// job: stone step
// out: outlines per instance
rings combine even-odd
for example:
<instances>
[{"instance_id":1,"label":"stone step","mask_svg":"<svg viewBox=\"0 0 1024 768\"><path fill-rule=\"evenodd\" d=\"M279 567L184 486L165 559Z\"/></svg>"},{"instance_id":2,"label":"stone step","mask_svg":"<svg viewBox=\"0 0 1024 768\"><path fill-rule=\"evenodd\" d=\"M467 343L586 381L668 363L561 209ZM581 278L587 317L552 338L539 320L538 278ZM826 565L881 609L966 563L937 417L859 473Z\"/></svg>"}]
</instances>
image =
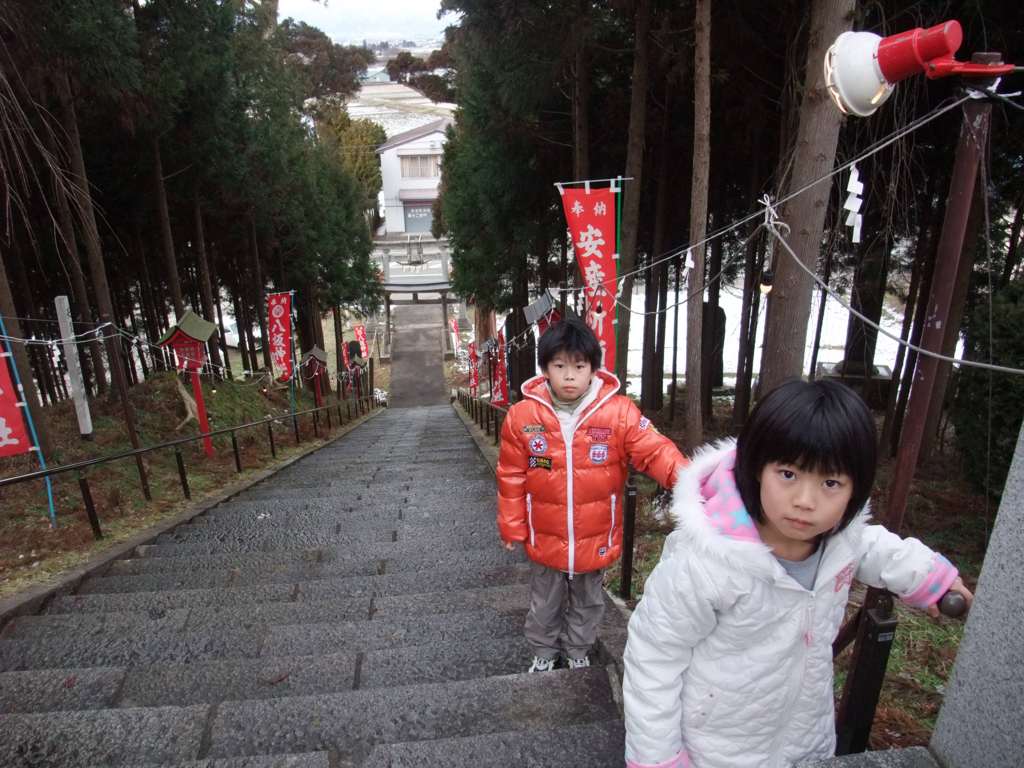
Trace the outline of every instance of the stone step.
<instances>
[{"instance_id":1,"label":"stone step","mask_svg":"<svg viewBox=\"0 0 1024 768\"><path fill-rule=\"evenodd\" d=\"M293 526L320 522L331 518L335 522L356 521L364 518L368 519L393 520L411 519L414 513L435 519L444 514L462 518L471 518L474 514L493 519L495 512L495 496L493 492L478 500L450 499L446 502L426 505L411 501L394 502L384 505L375 504L372 500L350 500L343 504L323 504L316 500L301 500L281 502L226 502L191 520L194 525L226 526L257 524L283 526Z\"/></svg>"},{"instance_id":2,"label":"stone step","mask_svg":"<svg viewBox=\"0 0 1024 768\"><path fill-rule=\"evenodd\" d=\"M624 762L624 726L618 719L565 727L523 730L464 737L389 744L376 747L361 768L417 768L441 765L481 768L507 768L511 766L557 766L561 768L621 768Z\"/></svg>"},{"instance_id":3,"label":"stone step","mask_svg":"<svg viewBox=\"0 0 1024 768\"><path fill-rule=\"evenodd\" d=\"M198 663L224 659L250 659L262 656L322 655L331 653L367 651L411 645L456 642L521 634L525 611L505 612L481 608L437 615L384 616L370 620L278 624L250 623L244 626L231 626L223 622L184 628L178 613L129 630L99 626L87 633L63 635L48 634L0 639L0 671Z\"/></svg>"},{"instance_id":4,"label":"stone step","mask_svg":"<svg viewBox=\"0 0 1024 768\"><path fill-rule=\"evenodd\" d=\"M118 768L330 768L330 757L328 752L315 752L295 755L248 756L250 757L198 760L169 764L138 763L132 762ZM107 768L98 765L90 768Z\"/></svg>"},{"instance_id":5,"label":"stone step","mask_svg":"<svg viewBox=\"0 0 1024 768\"><path fill-rule=\"evenodd\" d=\"M57 768L85 765L121 766L142 763L181 763L198 758L203 735L211 711L207 706L139 709L112 709L32 714L0 715L0 766L45 766ZM295 752L314 750L289 750Z\"/></svg>"},{"instance_id":6,"label":"stone step","mask_svg":"<svg viewBox=\"0 0 1024 768\"><path fill-rule=\"evenodd\" d=\"M456 521L417 523L398 522L380 527L360 528L340 525L323 529L281 529L270 532L255 528L228 528L207 530L202 526L181 526L180 530L160 535L155 544L191 544L210 545L190 553L217 552L232 553L308 549L333 548L391 541L408 540L423 542L425 548L443 548L452 540L460 541L498 542L496 523L492 520Z\"/></svg>"},{"instance_id":7,"label":"stone step","mask_svg":"<svg viewBox=\"0 0 1024 768\"><path fill-rule=\"evenodd\" d=\"M382 500L395 497L402 498L412 496L418 499L441 497L467 498L495 492L494 478L481 478L474 480L464 480L459 473L453 473L449 467L437 466L432 472L432 480L405 483L409 488L394 487L370 488L360 492L367 498L373 497ZM320 486L301 486L290 482L287 486L270 488L252 489L241 492L232 499L237 501L304 498L313 497L323 500L337 500L342 501L351 498L352 492L341 487L332 488Z\"/></svg>"},{"instance_id":8,"label":"stone step","mask_svg":"<svg viewBox=\"0 0 1024 768\"><path fill-rule=\"evenodd\" d=\"M110 575L90 578L79 587L79 594L226 588L238 585L287 584L351 577L368 577L382 574L421 571L426 579L436 569L465 571L509 565L526 562L521 550L509 551L496 547L480 548L481 540L467 538L456 540L456 547L434 555L429 544L421 547L418 553L405 552L396 557L365 560L359 557L337 561L257 564L227 569L181 569L148 571L136 574L131 572L131 565L121 566Z\"/></svg>"},{"instance_id":9,"label":"stone step","mask_svg":"<svg viewBox=\"0 0 1024 768\"><path fill-rule=\"evenodd\" d=\"M508 551L494 546L481 549L472 548L473 542L453 542L455 546L437 555L427 554L418 542L410 541L365 545L356 552L345 549L286 551L263 553L219 554L173 557L173 545L157 546L158 552L146 551L145 556L114 561L104 577L141 575L158 573L231 571L238 572L241 583L260 583L260 577L269 573L278 582L280 573L293 572L306 580L343 575L372 574L451 567L473 564L481 566L498 565L525 561L521 550Z\"/></svg>"},{"instance_id":10,"label":"stone step","mask_svg":"<svg viewBox=\"0 0 1024 768\"><path fill-rule=\"evenodd\" d=\"M23 638L65 636L90 636L114 633L122 634L211 629L221 625L251 629L273 625L382 619L488 609L498 612L523 612L528 606L528 587L520 585L373 598L368 597L311 601L271 602L247 605L202 606L126 611L92 612L59 612L17 617L6 625L0 638Z\"/></svg>"},{"instance_id":11,"label":"stone step","mask_svg":"<svg viewBox=\"0 0 1024 768\"><path fill-rule=\"evenodd\" d=\"M34 670L0 673L0 713L22 713L92 709L182 706L234 700L243 701L344 692L353 690L472 679L520 673L528 666L532 654L523 636L479 639L441 645L420 645L362 652L339 652L330 654L224 660L191 664L160 664L124 667Z\"/></svg>"},{"instance_id":12,"label":"stone step","mask_svg":"<svg viewBox=\"0 0 1024 768\"><path fill-rule=\"evenodd\" d=\"M480 609L475 611L455 612L438 615L397 616L358 622L312 623L270 626L267 630L262 655L279 656L314 655L355 650L371 650L413 645L468 643L488 638L516 636L522 635L526 611L508 612Z\"/></svg>"},{"instance_id":13,"label":"stone step","mask_svg":"<svg viewBox=\"0 0 1024 768\"><path fill-rule=\"evenodd\" d=\"M403 596L416 603L418 596L434 592L440 587L447 587L454 601L458 599L458 591L500 587L528 582L529 568L524 564L479 570L452 569L432 571L426 576L418 572L386 574L374 577L352 577L291 584L269 584L221 589L76 594L56 597L48 606L47 613L79 613L129 611L161 612L179 608L218 607L236 607L245 612L263 603L298 601L328 601L363 597L381 600L389 596Z\"/></svg>"},{"instance_id":14,"label":"stone step","mask_svg":"<svg viewBox=\"0 0 1024 768\"><path fill-rule=\"evenodd\" d=\"M556 722L566 727L615 719L618 715L605 669L591 668L399 687L353 691L349 693L259 701L225 702L218 706L210 736L210 757L302 752L325 749L335 754L341 765L362 765L376 747L387 744L521 731L532 732Z\"/></svg>"}]
</instances>

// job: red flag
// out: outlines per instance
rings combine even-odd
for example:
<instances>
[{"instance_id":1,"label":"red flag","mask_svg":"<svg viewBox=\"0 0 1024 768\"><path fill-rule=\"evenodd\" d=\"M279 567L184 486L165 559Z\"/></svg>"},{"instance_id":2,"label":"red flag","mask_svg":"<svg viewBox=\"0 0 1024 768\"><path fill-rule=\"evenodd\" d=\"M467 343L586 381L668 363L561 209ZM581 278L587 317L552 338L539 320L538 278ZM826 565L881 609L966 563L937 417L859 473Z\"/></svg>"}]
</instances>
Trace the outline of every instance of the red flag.
<instances>
[{"instance_id":1,"label":"red flag","mask_svg":"<svg viewBox=\"0 0 1024 768\"><path fill-rule=\"evenodd\" d=\"M0 457L16 455L32 450L32 443L29 437L19 406L20 399L19 394L13 385L6 360L7 354L0 353Z\"/></svg>"},{"instance_id":2,"label":"red flag","mask_svg":"<svg viewBox=\"0 0 1024 768\"><path fill-rule=\"evenodd\" d=\"M616 241L615 192L610 188L597 189L581 187L561 188L564 212L572 238L574 252L584 283L587 300L587 322L599 340L604 354L604 368L614 369L616 344L614 323L616 315L615 305L617 272L615 246Z\"/></svg>"},{"instance_id":3,"label":"red flag","mask_svg":"<svg viewBox=\"0 0 1024 768\"><path fill-rule=\"evenodd\" d=\"M460 351L460 339L457 318L450 318L450 325L452 332L454 335L454 351L457 356Z\"/></svg>"},{"instance_id":4,"label":"red flag","mask_svg":"<svg viewBox=\"0 0 1024 768\"><path fill-rule=\"evenodd\" d=\"M282 374L278 380L282 382L290 380L292 376L291 335L291 294L287 292L268 294L268 313L269 319L268 328L271 358L275 366L281 370Z\"/></svg>"},{"instance_id":5,"label":"red flag","mask_svg":"<svg viewBox=\"0 0 1024 768\"><path fill-rule=\"evenodd\" d=\"M561 317L560 312L556 309L552 309L552 310L538 319L537 323L539 335L543 335L550 326L560 321Z\"/></svg>"},{"instance_id":6,"label":"red flag","mask_svg":"<svg viewBox=\"0 0 1024 768\"><path fill-rule=\"evenodd\" d=\"M479 359L475 342L470 342L469 346L470 374L470 396L477 396L479 385Z\"/></svg>"},{"instance_id":7,"label":"red flag","mask_svg":"<svg viewBox=\"0 0 1024 768\"><path fill-rule=\"evenodd\" d=\"M344 369L346 370L351 367L350 357L347 343L344 340L343 333L340 342L341 342L342 360Z\"/></svg>"},{"instance_id":8,"label":"red flag","mask_svg":"<svg viewBox=\"0 0 1024 768\"><path fill-rule=\"evenodd\" d=\"M499 331L498 338L497 362L494 381L495 389L491 397L491 404L506 406L509 400L508 391L507 370L505 352L505 339L502 331Z\"/></svg>"},{"instance_id":9,"label":"red flag","mask_svg":"<svg viewBox=\"0 0 1024 768\"><path fill-rule=\"evenodd\" d=\"M363 325L358 325L354 327L354 331L356 338L359 342L360 346L360 356L365 359L369 359L370 355L368 343L367 342L365 326Z\"/></svg>"}]
</instances>

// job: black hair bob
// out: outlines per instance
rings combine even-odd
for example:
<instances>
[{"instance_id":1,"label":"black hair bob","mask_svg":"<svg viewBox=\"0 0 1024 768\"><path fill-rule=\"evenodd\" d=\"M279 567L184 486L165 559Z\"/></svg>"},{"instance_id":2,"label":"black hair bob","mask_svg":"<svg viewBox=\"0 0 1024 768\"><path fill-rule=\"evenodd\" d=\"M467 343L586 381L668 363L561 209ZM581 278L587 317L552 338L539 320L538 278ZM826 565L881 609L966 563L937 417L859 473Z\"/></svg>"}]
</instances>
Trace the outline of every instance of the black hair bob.
<instances>
[{"instance_id":1,"label":"black hair bob","mask_svg":"<svg viewBox=\"0 0 1024 768\"><path fill-rule=\"evenodd\" d=\"M540 338L538 345L538 362L543 371L558 353L564 353L571 358L580 357L590 362L592 368L595 372L601 367L602 351L598 340L588 325L578 318L565 318L549 327Z\"/></svg>"},{"instance_id":2,"label":"black hair bob","mask_svg":"<svg viewBox=\"0 0 1024 768\"><path fill-rule=\"evenodd\" d=\"M810 382L792 380L782 384L762 398L749 417L738 438L735 479L746 509L757 522L765 522L760 502L760 476L767 463L777 462L827 474L842 473L852 478L853 490L851 498L836 531L844 529L868 501L876 470L877 446L875 422L869 408L858 395L843 384L826 380Z\"/></svg>"}]
</instances>

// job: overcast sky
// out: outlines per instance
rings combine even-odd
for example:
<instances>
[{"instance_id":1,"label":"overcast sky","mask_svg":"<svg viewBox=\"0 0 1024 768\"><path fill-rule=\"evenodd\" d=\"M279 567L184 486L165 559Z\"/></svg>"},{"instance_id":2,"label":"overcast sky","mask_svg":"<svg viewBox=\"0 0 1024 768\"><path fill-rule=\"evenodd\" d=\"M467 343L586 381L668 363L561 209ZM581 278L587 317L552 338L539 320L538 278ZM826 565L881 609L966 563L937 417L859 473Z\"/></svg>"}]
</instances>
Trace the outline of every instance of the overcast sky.
<instances>
[{"instance_id":1,"label":"overcast sky","mask_svg":"<svg viewBox=\"0 0 1024 768\"><path fill-rule=\"evenodd\" d=\"M279 19L293 18L319 28L337 42L352 42L407 39L440 38L444 28L455 21L451 14L444 20L437 19L440 0L329 0L318 2L311 0L279 0Z\"/></svg>"}]
</instances>

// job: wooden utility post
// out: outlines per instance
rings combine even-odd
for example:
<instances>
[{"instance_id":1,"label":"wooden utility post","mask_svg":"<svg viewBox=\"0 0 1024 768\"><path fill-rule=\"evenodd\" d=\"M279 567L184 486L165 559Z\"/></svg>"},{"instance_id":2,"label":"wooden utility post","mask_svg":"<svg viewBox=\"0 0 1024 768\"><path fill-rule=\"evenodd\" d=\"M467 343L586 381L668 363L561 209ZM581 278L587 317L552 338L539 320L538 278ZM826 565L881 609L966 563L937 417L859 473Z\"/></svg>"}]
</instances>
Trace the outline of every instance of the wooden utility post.
<instances>
[{"instance_id":1,"label":"wooden utility post","mask_svg":"<svg viewBox=\"0 0 1024 768\"><path fill-rule=\"evenodd\" d=\"M964 105L962 122L928 303L923 309L926 314L920 346L925 350L941 353L963 247L965 232L980 161L987 143L992 104L981 100L970 100ZM863 751L866 747L895 626L891 614L891 597L883 590L870 588L859 615L859 628L848 675L837 717L837 755ZM888 504L880 521L893 531L900 531L921 447L926 420L934 392L939 361L932 356L918 355L909 402L888 494ZM992 53L976 53L971 62L991 65L1001 63L1001 55ZM883 621L892 626L885 632L876 631Z\"/></svg>"}]
</instances>

